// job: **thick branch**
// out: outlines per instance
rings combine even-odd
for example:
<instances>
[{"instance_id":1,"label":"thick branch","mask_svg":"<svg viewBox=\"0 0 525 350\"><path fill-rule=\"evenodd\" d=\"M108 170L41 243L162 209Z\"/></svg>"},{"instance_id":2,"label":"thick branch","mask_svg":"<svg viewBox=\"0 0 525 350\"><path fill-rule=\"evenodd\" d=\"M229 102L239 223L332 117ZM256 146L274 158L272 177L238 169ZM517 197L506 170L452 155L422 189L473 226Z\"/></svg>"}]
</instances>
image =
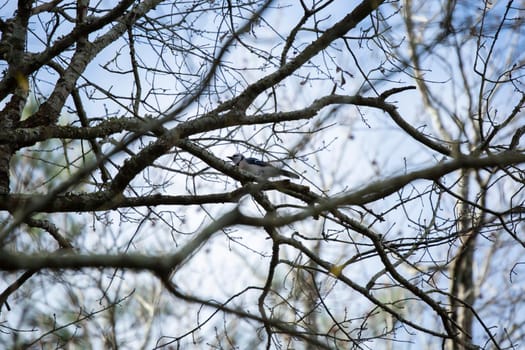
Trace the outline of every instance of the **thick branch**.
<instances>
[{"instance_id":1,"label":"thick branch","mask_svg":"<svg viewBox=\"0 0 525 350\"><path fill-rule=\"evenodd\" d=\"M235 223L240 213L236 207L235 209L227 213L217 220L213 222L196 235L175 254L171 254L159 256L154 256L139 254L120 254L116 255L106 254L94 254L88 255L64 253L40 254L25 254L2 251L0 255L0 269L8 271L21 270L27 270L36 271L42 269L72 269L98 267L124 268L138 270L148 270L154 272L160 276L168 276L173 270L173 269L183 262L197 250L217 232L221 229Z\"/></svg>"},{"instance_id":2,"label":"thick branch","mask_svg":"<svg viewBox=\"0 0 525 350\"><path fill-rule=\"evenodd\" d=\"M173 147L177 146L183 149L191 148L190 142L186 140L187 137L213 130L242 125L250 125L309 119L314 118L322 108L335 104L346 104L373 107L380 109L388 113L396 123L418 141L443 154L450 155L450 150L444 146L431 140L404 121L397 111L395 106L385 102L384 98L388 97L394 93L413 88L409 86L393 90L389 90L379 97L365 97L358 95L353 96L337 95L330 95L317 99L309 106L303 109L286 112L279 112L247 116L242 112L235 110L222 114L218 114L214 111L192 120L180 124L171 130L166 132L155 141L143 149L139 154L127 160L112 184L112 189L116 192L121 192L134 177Z\"/></svg>"},{"instance_id":3,"label":"thick branch","mask_svg":"<svg viewBox=\"0 0 525 350\"><path fill-rule=\"evenodd\" d=\"M385 0L364 0L354 10L333 26L325 31L321 36L310 44L295 57L275 72L247 87L243 93L236 98L229 101L222 105L218 110L224 110L232 108L244 110L248 107L259 94L271 87L276 85L290 75L309 60L327 47L335 40L342 37L381 5Z\"/></svg>"},{"instance_id":4,"label":"thick branch","mask_svg":"<svg viewBox=\"0 0 525 350\"><path fill-rule=\"evenodd\" d=\"M83 24L75 27L71 33L60 38L51 46L41 53L36 55L26 57L24 63L23 74L28 75L40 68L55 57L74 44L80 37L85 37L90 33L102 28L109 23L115 20L123 14L125 9L129 7L134 1L132 0L123 0L113 8L110 12L103 16L93 20L86 24ZM0 100L6 97L10 92L12 88L16 83L15 76L9 75L0 81ZM31 2L28 1L24 3L30 4Z\"/></svg>"},{"instance_id":5,"label":"thick branch","mask_svg":"<svg viewBox=\"0 0 525 350\"><path fill-rule=\"evenodd\" d=\"M435 180L440 178L459 169L464 168L480 169L487 167L505 167L525 163L525 154L516 152L506 152L485 157L463 157L435 165L403 175L395 176L385 180L380 180L372 183L358 190L350 191L338 196L327 199L314 206L292 215L260 218L252 217L242 217L241 223L245 225L260 226L270 225L276 227L282 226L314 216L341 206L354 205L361 205L375 201L386 197L396 192L408 184L418 180Z\"/></svg>"},{"instance_id":6,"label":"thick branch","mask_svg":"<svg viewBox=\"0 0 525 350\"><path fill-rule=\"evenodd\" d=\"M220 203L237 202L242 196L252 192L250 185L230 192L204 195L186 195L176 196L156 195L137 197L136 198L120 196L110 197L111 193L105 191L86 194L70 194L57 196L38 211L47 213L60 212L81 212L113 210L121 208L147 206L168 205L198 205L214 203ZM25 208L32 203L42 201L46 199L46 195L28 194L0 195L0 210L6 210L12 212L16 212L17 208Z\"/></svg>"},{"instance_id":7,"label":"thick branch","mask_svg":"<svg viewBox=\"0 0 525 350\"><path fill-rule=\"evenodd\" d=\"M0 130L0 144L4 143L9 144L16 144L21 147L33 145L37 142L43 141L54 138L61 139L77 139L90 140L96 138L104 138L113 134L123 132L143 132L149 129L148 122L135 118L110 118L94 126L88 127L56 126L41 126L33 128L20 128L8 131L4 130Z\"/></svg>"},{"instance_id":8,"label":"thick branch","mask_svg":"<svg viewBox=\"0 0 525 350\"><path fill-rule=\"evenodd\" d=\"M479 169L487 167L505 167L525 162L525 154L516 152L506 152L481 158L475 157L463 157L435 165L403 175L394 176L386 179L376 181L360 189L347 192L339 196L328 199L324 199L309 191L308 187L295 184L288 181L281 181L262 183L249 183L240 188L230 192L204 195L190 195L172 196L156 195L133 198L113 195L109 190L90 194L72 194L57 196L51 200L43 207L38 209L38 212L68 212L109 210L126 207L165 205L197 205L209 203L219 203L236 202L243 196L247 194L254 194L266 190L278 190L301 200L308 204L315 202L319 204L292 216L287 217L273 218L271 224L278 226L285 225L342 205L362 205L386 197L402 188L411 182L424 179L429 180L435 180L462 168L470 168ZM32 203L43 201L49 196L46 195L5 194L0 196L0 210L7 210L13 212L18 208L26 208ZM268 225L267 219L259 219L251 218L245 223L260 226ZM224 167L230 173L237 177L238 170L221 161L222 164L214 164L219 168Z\"/></svg>"}]
</instances>

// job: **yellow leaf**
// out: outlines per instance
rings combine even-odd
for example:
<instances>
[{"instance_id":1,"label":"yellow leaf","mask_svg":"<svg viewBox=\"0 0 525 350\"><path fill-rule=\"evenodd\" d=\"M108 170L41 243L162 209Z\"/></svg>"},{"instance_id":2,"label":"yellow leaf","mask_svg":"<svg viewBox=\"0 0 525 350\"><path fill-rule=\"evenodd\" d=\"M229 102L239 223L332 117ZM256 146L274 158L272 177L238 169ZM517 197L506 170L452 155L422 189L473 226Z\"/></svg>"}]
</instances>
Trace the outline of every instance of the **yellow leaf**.
<instances>
[{"instance_id":1,"label":"yellow leaf","mask_svg":"<svg viewBox=\"0 0 525 350\"><path fill-rule=\"evenodd\" d=\"M339 277L341 275L342 271L346 265L344 264L340 265L332 265L330 269L330 273L332 273L335 277Z\"/></svg>"},{"instance_id":2,"label":"yellow leaf","mask_svg":"<svg viewBox=\"0 0 525 350\"><path fill-rule=\"evenodd\" d=\"M18 86L21 89L25 92L27 93L29 90L29 83L27 78L22 72L18 71L17 71L14 76Z\"/></svg>"}]
</instances>

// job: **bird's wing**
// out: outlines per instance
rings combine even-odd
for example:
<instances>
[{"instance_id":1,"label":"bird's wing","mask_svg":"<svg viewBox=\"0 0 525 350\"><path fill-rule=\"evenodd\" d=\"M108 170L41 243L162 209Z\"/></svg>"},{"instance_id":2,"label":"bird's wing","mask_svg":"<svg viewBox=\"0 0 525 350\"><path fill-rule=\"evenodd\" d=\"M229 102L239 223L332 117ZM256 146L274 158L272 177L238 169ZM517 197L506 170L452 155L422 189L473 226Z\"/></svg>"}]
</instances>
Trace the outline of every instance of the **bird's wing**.
<instances>
[{"instance_id":1,"label":"bird's wing","mask_svg":"<svg viewBox=\"0 0 525 350\"><path fill-rule=\"evenodd\" d=\"M269 164L265 162L255 158L246 158L247 162L250 164L254 164L260 166L268 166Z\"/></svg>"}]
</instances>

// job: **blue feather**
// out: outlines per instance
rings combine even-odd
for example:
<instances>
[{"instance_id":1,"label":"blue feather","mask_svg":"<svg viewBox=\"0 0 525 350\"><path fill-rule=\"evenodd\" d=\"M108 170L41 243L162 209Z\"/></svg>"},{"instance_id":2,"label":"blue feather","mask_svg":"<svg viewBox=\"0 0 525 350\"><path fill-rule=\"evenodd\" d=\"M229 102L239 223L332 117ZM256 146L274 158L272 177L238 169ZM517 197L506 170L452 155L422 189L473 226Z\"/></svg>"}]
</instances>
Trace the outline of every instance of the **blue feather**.
<instances>
[{"instance_id":1,"label":"blue feather","mask_svg":"<svg viewBox=\"0 0 525 350\"><path fill-rule=\"evenodd\" d=\"M255 158L251 158L251 157L249 158L245 158L248 163L260 166L268 166L269 164L261 160Z\"/></svg>"}]
</instances>

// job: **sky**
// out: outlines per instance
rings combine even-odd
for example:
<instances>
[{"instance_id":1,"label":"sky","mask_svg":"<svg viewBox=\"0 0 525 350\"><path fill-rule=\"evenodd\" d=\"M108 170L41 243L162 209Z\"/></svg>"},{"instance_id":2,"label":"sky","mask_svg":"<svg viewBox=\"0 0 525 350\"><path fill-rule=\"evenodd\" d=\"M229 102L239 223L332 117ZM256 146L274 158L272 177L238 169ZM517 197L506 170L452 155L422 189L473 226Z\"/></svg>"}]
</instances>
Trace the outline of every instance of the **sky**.
<instances>
[{"instance_id":1,"label":"sky","mask_svg":"<svg viewBox=\"0 0 525 350\"><path fill-rule=\"evenodd\" d=\"M286 164L304 176L299 182L319 191L334 194L366 186L373 180L427 166L439 161L436 156L399 131L386 114L366 109L346 106L334 111L328 108L320 112L316 120L325 119L328 127L325 131L311 135L307 146L297 154L297 159L285 159ZM152 254L174 251L209 222L232 208L234 204L188 208L183 211L170 207L159 207L151 214L145 207L106 214L100 213L77 219L85 225L79 233L85 234L81 247L86 252L115 251L123 247ZM271 252L271 244L263 230L235 227L216 235L175 276L175 282L183 288L221 300L251 285L262 286ZM284 111L305 106L318 97L331 91L334 81L339 83L337 94L353 94L361 88L362 78L352 58L341 44L337 43L330 53L316 56L311 62L330 69L334 80L322 80L324 73L310 66L302 70L299 76L288 79L277 89L277 108ZM170 110L206 71L206 65L198 61L199 53L174 54L157 42L155 48L163 51L162 62L148 46L137 39L137 50L141 63L146 67L177 69L186 57L188 77L142 71L144 93L153 85L177 95L161 94L143 96L147 103L141 105L139 112L143 114ZM229 141L226 131L205 135L210 140L202 140L216 156L226 160L227 155L239 152L269 160L287 158L286 150L300 142L305 134L283 134L277 139L270 128L248 126L234 133L232 138L241 142L248 141L253 145L272 152L268 154ZM237 94L243 87L275 69L276 58L250 56L245 48L237 45L225 58L218 82L223 85L225 96ZM128 96L133 83L131 75L112 74L100 68L105 65L110 69L129 69L129 44L118 40L105 50L87 69L84 81L99 85L117 95ZM242 38L248 43L260 45L277 57L283 45L275 40L275 32L286 35L302 13L296 7L286 7L284 2L278 2L284 7L266 12L265 19L273 29L265 31L255 25L255 34L249 33ZM148 170L153 183L171 182L171 186L157 191L167 194L210 193L233 190L241 185L231 179L220 177L219 181L199 181L194 185L189 178L157 168ZM451 90L450 77L457 73L448 71L442 58L427 61L425 76L437 82L431 87L460 113L465 111L465 95ZM432 133L433 125L430 116L421 105L418 91L410 90L391 97L402 115L419 127ZM124 116L130 114L123 106L99 100L105 96L95 89L90 97L85 99L89 117ZM315 237L336 228L329 223L307 221L284 227L282 232L289 236L295 231ZM374 228L391 236L413 234L417 231L401 214L398 219L375 224ZM344 271L352 278L363 283L383 266L374 258L365 263ZM373 68L384 59L373 46L353 47L365 70ZM326 27L343 17L357 3L341 0L319 17L326 17L323 23ZM356 253L334 245L326 245L321 252L322 257L335 264L344 261ZM209 33L188 37L182 31L179 37L173 37L171 42L174 46L188 40L206 45L211 52L216 38ZM187 109L181 119L192 118L210 109L218 102L216 94ZM43 71L36 78L35 93L46 96L52 89L56 76ZM322 284L329 291L335 309L346 291L330 277ZM228 23L222 17L201 15L192 22L194 26L226 27ZM379 92L399 84L413 85L415 81L406 75L394 75L390 81L376 82ZM426 202L414 201L402 209L416 216L426 217L432 209ZM119 270L119 277L110 285L125 295L138 287L124 278ZM157 166L180 167L180 155L175 152L156 161ZM249 197L240 202L241 211L255 215L261 214ZM175 334L172 324L159 321L156 330L160 334ZM314 33L302 33L297 45L299 50L316 37ZM371 206L378 209L394 205L398 198L391 197ZM290 288L294 281L280 268L277 278ZM33 38L28 41L28 50L41 50L45 45ZM268 193L274 203L294 202L280 194ZM143 302L158 305L171 302L173 298L165 296ZM347 84L341 85L340 74L336 74L335 64L351 74L345 77ZM295 251L283 248L281 259L295 260ZM144 284L141 288L154 288L153 277L142 273L137 280L152 282L151 286ZM254 290L242 298L247 305L260 295ZM7 2L0 10L0 18L5 13L11 14L13 2ZM429 183L421 182L407 189L407 193L424 189ZM65 123L74 118L74 113L65 110L61 120ZM257 101L264 109L272 110L273 106L262 99ZM512 284L510 290L515 294L523 290L522 285ZM148 213L153 220L140 225L140 219ZM159 12L170 13L172 6L157 8ZM95 290L87 297L95 300L101 296ZM31 27L37 32L42 29L40 23L34 22ZM386 5L384 15L392 14L395 9ZM523 47L523 39L513 38L519 47ZM129 301L140 304L138 294ZM314 127L314 121L307 121L305 128ZM132 151L137 151L144 145L136 143ZM8 318L20 318L20 314L10 313ZM134 184L145 185L140 176ZM56 286L57 295L67 292ZM186 314L187 320L193 319L197 314ZM70 148L71 155L78 154L78 149ZM45 301L53 304L54 300L48 295ZM429 18L422 14L417 19L422 21ZM83 272L77 277L88 276L90 272ZM266 64L265 70L256 69L262 64ZM226 139L217 143L212 137ZM290 128L300 123L286 123ZM345 232L340 232L341 237L348 238ZM109 274L103 282L109 284ZM242 82L234 84L234 78ZM113 146L108 143L105 150ZM397 38L405 46L402 38Z\"/></svg>"}]
</instances>

